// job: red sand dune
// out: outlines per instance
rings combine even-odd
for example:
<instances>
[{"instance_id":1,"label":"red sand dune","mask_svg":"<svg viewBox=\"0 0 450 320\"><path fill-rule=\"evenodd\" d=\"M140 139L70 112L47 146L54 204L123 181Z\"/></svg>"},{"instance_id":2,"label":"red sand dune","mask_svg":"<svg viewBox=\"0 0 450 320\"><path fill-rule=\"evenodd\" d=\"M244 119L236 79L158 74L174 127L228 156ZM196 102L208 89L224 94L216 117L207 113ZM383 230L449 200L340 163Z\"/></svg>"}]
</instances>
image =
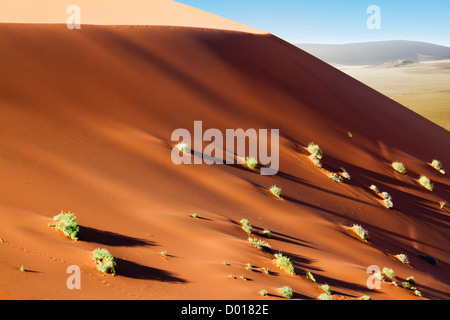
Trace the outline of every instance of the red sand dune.
<instances>
[{"instance_id":1,"label":"red sand dune","mask_svg":"<svg viewBox=\"0 0 450 320\"><path fill-rule=\"evenodd\" d=\"M427 165L435 157L450 171L450 137L449 132L306 53L272 35L214 28L155 26L118 26L83 25L81 30L68 30L64 24L29 24L7 23L0 25L0 179L0 299L283 299L277 288L290 285L297 299L316 299L323 292L319 285L328 283L333 290L333 299L358 299L365 294L375 299L450 299L450 250L448 205L441 209L438 201L449 201L450 179ZM240 165L174 165L171 160L171 132L179 127L193 130L193 120L202 120L204 128L280 129L280 170L276 176L263 176ZM399 284L412 275L423 297L385 280L380 289L368 290L366 269L371 264L394 269ZM73 242L47 224L61 210L74 212L81 227L79 241ZM117 276L101 274L91 259L93 248L106 247L117 260ZM245 217L254 227L254 237L261 238L262 229L272 230L271 251L254 249L238 222ZM312 140L324 150L323 170L314 166L303 149ZM273 264L273 254L280 251L293 261L297 275L290 275ZM81 290L68 290L66 285L68 265L81 267ZM384 209L379 197L367 188L373 183L393 196L394 209ZM339 184L326 177L326 170L335 171L344 166L352 180ZM363 242L346 230L354 224L359 224L369 231L369 241ZM429 176L435 188L432 193L416 183L420 173ZM402 161L408 170L406 176L395 173L390 165L393 160ZM284 197L281 201L265 192L274 183L282 188ZM406 266L392 256L406 253L411 263ZM435 266L422 259L423 254L433 256L439 263ZM308 281L303 274L308 269L318 282ZM260 289L267 289L269 297L259 296ZM271 275L259 271L261 267L269 268ZM245 270L247 262L254 266L254 271ZM239 279L242 274L251 281Z\"/></svg>"}]
</instances>

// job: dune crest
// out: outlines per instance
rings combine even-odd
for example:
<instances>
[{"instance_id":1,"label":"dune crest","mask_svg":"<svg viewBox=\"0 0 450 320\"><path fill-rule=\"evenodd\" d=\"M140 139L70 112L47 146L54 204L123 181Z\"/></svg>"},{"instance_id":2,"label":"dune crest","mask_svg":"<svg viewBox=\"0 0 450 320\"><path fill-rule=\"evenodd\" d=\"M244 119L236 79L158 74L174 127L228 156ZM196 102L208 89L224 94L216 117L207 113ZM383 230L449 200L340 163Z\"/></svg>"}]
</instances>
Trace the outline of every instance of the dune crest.
<instances>
[{"instance_id":1,"label":"dune crest","mask_svg":"<svg viewBox=\"0 0 450 320\"><path fill-rule=\"evenodd\" d=\"M48 23L65 24L70 14L66 12L68 7L72 5L78 6L81 11L81 23L97 25L135 25L176 26L206 28L264 34L264 32L201 10L170 0L98 0L94 1L88 0L44 0L40 1L26 0L1 0L0 5L0 22L5 23Z\"/></svg>"}]
</instances>

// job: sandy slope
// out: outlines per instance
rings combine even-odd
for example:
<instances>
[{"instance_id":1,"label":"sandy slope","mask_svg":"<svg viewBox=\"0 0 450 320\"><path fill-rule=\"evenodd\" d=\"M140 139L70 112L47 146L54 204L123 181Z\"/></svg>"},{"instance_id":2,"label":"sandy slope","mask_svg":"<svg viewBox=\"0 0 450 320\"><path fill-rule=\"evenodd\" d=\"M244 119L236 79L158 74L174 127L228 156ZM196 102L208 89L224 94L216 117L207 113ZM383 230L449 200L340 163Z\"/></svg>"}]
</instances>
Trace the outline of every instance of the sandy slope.
<instances>
[{"instance_id":1,"label":"sandy slope","mask_svg":"<svg viewBox=\"0 0 450 320\"><path fill-rule=\"evenodd\" d=\"M421 299L408 290L383 282L380 291L366 288L367 266L393 267L400 281L413 275L425 299L446 299L450 298L449 211L439 209L438 201L449 201L449 179L426 164L436 157L450 170L450 139L447 131L275 36L210 29L138 26L84 26L80 31L68 30L65 25L4 24L0 26L0 70L0 179L0 294L1 298L66 299L282 299L277 288L289 284L299 299L316 299L322 292L319 285L327 282L334 291L333 299L357 299L366 293L374 299ZM276 128L280 129L280 172L275 176L262 176L239 165L174 165L170 160L172 130L179 128L193 129L193 120L202 120L204 128ZM72 242L47 225L60 210L75 212L81 226L80 241ZM238 223L246 217L255 228L255 237L265 228L272 230L271 252L262 252L251 246ZM90 259L92 249L105 246L118 260L117 277L99 273ZM302 150L310 141L318 142L324 153L324 170L317 169ZM272 264L273 253L281 251L293 261L298 275L289 275ZM367 187L374 183L394 197L395 210L385 209ZM82 290L67 290L67 266L78 265L82 272ZM345 167L353 179L340 185L332 181L323 173ZM356 222L369 230L370 240L363 243L345 230ZM435 186L434 193L421 188L416 181L419 174L429 175ZM392 160L404 161L409 173L401 177L389 167ZM275 199L265 191L273 183L283 188L284 200ZM270 269L271 275L245 269L246 263ZM391 256L406 252L412 264L404 265ZM419 256L427 254L437 258L438 266L432 266ZM302 274L307 269L313 273L318 283L309 282ZM265 288L270 295L264 298L257 292ZM196 211L200 219L189 216ZM27 272L18 270L23 264Z\"/></svg>"}]
</instances>

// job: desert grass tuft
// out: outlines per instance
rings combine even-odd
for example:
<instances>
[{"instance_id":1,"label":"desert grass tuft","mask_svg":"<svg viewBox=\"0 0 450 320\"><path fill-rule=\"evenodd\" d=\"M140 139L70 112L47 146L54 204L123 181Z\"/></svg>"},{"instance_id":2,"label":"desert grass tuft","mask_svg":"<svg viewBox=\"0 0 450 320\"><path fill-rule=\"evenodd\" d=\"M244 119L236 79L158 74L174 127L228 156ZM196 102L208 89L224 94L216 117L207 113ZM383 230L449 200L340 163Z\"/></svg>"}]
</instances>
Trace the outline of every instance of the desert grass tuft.
<instances>
[{"instance_id":1,"label":"desert grass tuft","mask_svg":"<svg viewBox=\"0 0 450 320\"><path fill-rule=\"evenodd\" d=\"M329 175L330 179L338 183L342 183L343 182L343 178L338 174L337 173L333 173L330 176Z\"/></svg>"},{"instance_id":2,"label":"desert grass tuft","mask_svg":"<svg viewBox=\"0 0 450 320\"><path fill-rule=\"evenodd\" d=\"M406 174L407 171L403 163L396 161L392 163L392 168L393 166L394 170L402 174Z\"/></svg>"},{"instance_id":3,"label":"desert grass tuft","mask_svg":"<svg viewBox=\"0 0 450 320\"><path fill-rule=\"evenodd\" d=\"M384 267L382 270L383 274L392 279L395 279L395 274L394 270L390 268Z\"/></svg>"},{"instance_id":4,"label":"desert grass tuft","mask_svg":"<svg viewBox=\"0 0 450 320\"><path fill-rule=\"evenodd\" d=\"M322 286L321 284L321 287L327 294L331 295L332 293L331 287L327 284L323 284Z\"/></svg>"},{"instance_id":5,"label":"desert grass tuft","mask_svg":"<svg viewBox=\"0 0 450 320\"><path fill-rule=\"evenodd\" d=\"M249 234L252 233L253 229L252 225L249 223L248 219L241 219L240 222L242 229Z\"/></svg>"},{"instance_id":6,"label":"desert grass tuft","mask_svg":"<svg viewBox=\"0 0 450 320\"><path fill-rule=\"evenodd\" d=\"M269 190L270 190L273 195L279 198L282 198L282 192L281 188L277 187L279 186L273 185L272 185Z\"/></svg>"},{"instance_id":7,"label":"desert grass tuft","mask_svg":"<svg viewBox=\"0 0 450 320\"><path fill-rule=\"evenodd\" d=\"M110 254L108 250L106 249L105 249L98 248L93 251L93 255L92 260L96 262L98 270L104 273L110 273L114 275L116 274L115 268L116 266L116 262L114 261L114 257Z\"/></svg>"},{"instance_id":8,"label":"desert grass tuft","mask_svg":"<svg viewBox=\"0 0 450 320\"><path fill-rule=\"evenodd\" d=\"M184 153L191 153L191 149L190 149L189 145L183 142L179 143L176 146L178 150Z\"/></svg>"},{"instance_id":9,"label":"desert grass tuft","mask_svg":"<svg viewBox=\"0 0 450 320\"><path fill-rule=\"evenodd\" d=\"M402 253L403 254L397 254L395 257L399 259L402 263L407 264L409 264L409 261L407 255Z\"/></svg>"},{"instance_id":10,"label":"desert grass tuft","mask_svg":"<svg viewBox=\"0 0 450 320\"><path fill-rule=\"evenodd\" d=\"M316 280L313 275L310 271L305 271L305 275L307 279L313 282L316 282Z\"/></svg>"},{"instance_id":11,"label":"desert grass tuft","mask_svg":"<svg viewBox=\"0 0 450 320\"><path fill-rule=\"evenodd\" d=\"M362 226L355 224L354 224L352 228L351 229L363 240L367 241L369 238L369 234L367 230L365 230Z\"/></svg>"},{"instance_id":12,"label":"desert grass tuft","mask_svg":"<svg viewBox=\"0 0 450 320\"><path fill-rule=\"evenodd\" d=\"M75 241L79 240L78 239L79 227L77 223L76 216L72 213L69 212L65 213L62 210L61 213L53 217L53 220L57 222L57 223L55 227L63 232L65 236L70 238Z\"/></svg>"},{"instance_id":13,"label":"desert grass tuft","mask_svg":"<svg viewBox=\"0 0 450 320\"><path fill-rule=\"evenodd\" d=\"M280 288L281 294L285 297L289 299L293 298L293 295L292 288L288 286L282 286L284 287Z\"/></svg>"},{"instance_id":14,"label":"desert grass tuft","mask_svg":"<svg viewBox=\"0 0 450 320\"><path fill-rule=\"evenodd\" d=\"M245 160L246 165L251 168L252 168L252 169L257 167L258 163L258 162L255 158L251 157L246 157Z\"/></svg>"},{"instance_id":15,"label":"desert grass tuft","mask_svg":"<svg viewBox=\"0 0 450 320\"><path fill-rule=\"evenodd\" d=\"M285 270L289 273L293 275L295 275L296 274L292 263L288 257L282 255L282 253L277 253L276 252L274 261L278 267Z\"/></svg>"},{"instance_id":16,"label":"desert grass tuft","mask_svg":"<svg viewBox=\"0 0 450 320\"><path fill-rule=\"evenodd\" d=\"M327 294L328 293L324 293L322 294L317 298L320 300L332 300L332 299L331 295Z\"/></svg>"},{"instance_id":17,"label":"desert grass tuft","mask_svg":"<svg viewBox=\"0 0 450 320\"><path fill-rule=\"evenodd\" d=\"M445 170L443 168L442 163L438 160L434 159L431 164L434 168L440 172L440 173L445 174Z\"/></svg>"},{"instance_id":18,"label":"desert grass tuft","mask_svg":"<svg viewBox=\"0 0 450 320\"><path fill-rule=\"evenodd\" d=\"M322 151L319 146L315 143L314 142L310 142L308 145L308 151L318 159L322 159L323 155L322 156Z\"/></svg>"},{"instance_id":19,"label":"desert grass tuft","mask_svg":"<svg viewBox=\"0 0 450 320\"><path fill-rule=\"evenodd\" d=\"M260 239L254 238L249 237L248 240L253 246L260 250L264 249L265 248L269 249L272 247L265 241Z\"/></svg>"},{"instance_id":20,"label":"desert grass tuft","mask_svg":"<svg viewBox=\"0 0 450 320\"><path fill-rule=\"evenodd\" d=\"M419 183L424 187L430 191L433 191L434 187L429 178L424 175L421 175L419 179Z\"/></svg>"}]
</instances>

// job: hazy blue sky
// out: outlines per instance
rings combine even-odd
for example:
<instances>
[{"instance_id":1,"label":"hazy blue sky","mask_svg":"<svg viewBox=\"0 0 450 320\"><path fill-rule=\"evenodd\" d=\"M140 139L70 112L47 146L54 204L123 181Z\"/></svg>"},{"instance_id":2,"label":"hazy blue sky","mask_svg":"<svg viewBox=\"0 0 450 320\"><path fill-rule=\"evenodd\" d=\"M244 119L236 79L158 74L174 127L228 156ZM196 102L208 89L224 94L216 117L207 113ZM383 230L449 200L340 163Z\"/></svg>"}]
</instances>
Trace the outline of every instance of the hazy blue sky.
<instances>
[{"instance_id":1,"label":"hazy blue sky","mask_svg":"<svg viewBox=\"0 0 450 320\"><path fill-rule=\"evenodd\" d=\"M387 40L412 40L430 42L443 45L450 46L450 0L351 0L208 0L177 0L177 1L271 33L292 43L342 43ZM377 5L380 9L381 29L370 30L366 23L371 14L367 13L367 8L371 5Z\"/></svg>"}]
</instances>

